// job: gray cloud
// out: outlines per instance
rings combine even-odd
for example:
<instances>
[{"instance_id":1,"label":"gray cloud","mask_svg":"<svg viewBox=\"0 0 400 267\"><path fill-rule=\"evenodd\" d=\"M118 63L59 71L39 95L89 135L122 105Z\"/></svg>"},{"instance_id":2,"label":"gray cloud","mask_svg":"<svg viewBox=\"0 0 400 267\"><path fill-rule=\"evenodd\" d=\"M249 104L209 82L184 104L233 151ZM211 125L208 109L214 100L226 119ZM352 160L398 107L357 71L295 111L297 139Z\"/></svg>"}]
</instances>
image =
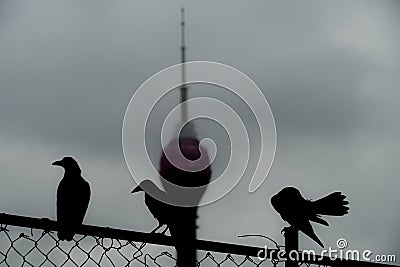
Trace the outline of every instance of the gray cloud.
<instances>
[{"instance_id":1,"label":"gray cloud","mask_svg":"<svg viewBox=\"0 0 400 267\"><path fill-rule=\"evenodd\" d=\"M93 189L93 196L86 223L149 231L153 226L153 219L144 208L141 196L131 196L128 189L135 186L124 164L121 146L121 127L126 106L137 87L152 74L179 61L179 8L185 3L187 14L188 60L212 60L232 65L250 76L263 90L274 112L278 133L278 145L276 161L266 183L254 194L247 194L247 177L227 196L214 204L201 208L199 237L223 241L264 244L259 240L238 240L236 235L246 233L263 233L281 240L279 233L284 224L269 205L269 198L282 187L291 184L300 187L306 197L315 198L335 190L344 190L351 202L350 216L331 220L331 229L317 227L318 233L326 245L335 247L336 238L347 237L352 248L368 248L377 253L398 253L392 245L400 242L395 232L400 222L397 210L400 168L397 159L400 128L398 123L399 73L398 1L256 1L252 3L159 1L155 2L135 1L41 1L0 1L0 137L1 150L0 155L0 203L2 211L33 216L54 217L54 193L61 173L49 165L51 161L65 154L76 155ZM220 96L242 111L240 104L229 96ZM302 238L301 248L316 247L308 239ZM198 129L203 135L208 129ZM192 95L202 94L192 91Z\"/></svg>"}]
</instances>

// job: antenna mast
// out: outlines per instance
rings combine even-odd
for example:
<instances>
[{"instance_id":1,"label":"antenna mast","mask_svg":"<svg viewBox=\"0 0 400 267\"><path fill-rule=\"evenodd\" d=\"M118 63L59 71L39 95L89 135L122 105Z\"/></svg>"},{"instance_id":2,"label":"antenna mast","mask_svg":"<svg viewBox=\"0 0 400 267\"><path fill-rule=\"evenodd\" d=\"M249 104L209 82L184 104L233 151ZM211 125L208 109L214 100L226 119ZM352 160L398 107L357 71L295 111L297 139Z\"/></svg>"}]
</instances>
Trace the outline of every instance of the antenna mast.
<instances>
[{"instance_id":1,"label":"antenna mast","mask_svg":"<svg viewBox=\"0 0 400 267\"><path fill-rule=\"evenodd\" d=\"M181 97L182 108L181 111L181 118L182 124L186 122L188 117L187 110L187 102L186 104L187 98L186 75L185 68L186 57L185 52L186 52L185 37L185 12L184 8L181 8L181 58L182 68L181 73L182 77L182 85L180 89Z\"/></svg>"}]
</instances>

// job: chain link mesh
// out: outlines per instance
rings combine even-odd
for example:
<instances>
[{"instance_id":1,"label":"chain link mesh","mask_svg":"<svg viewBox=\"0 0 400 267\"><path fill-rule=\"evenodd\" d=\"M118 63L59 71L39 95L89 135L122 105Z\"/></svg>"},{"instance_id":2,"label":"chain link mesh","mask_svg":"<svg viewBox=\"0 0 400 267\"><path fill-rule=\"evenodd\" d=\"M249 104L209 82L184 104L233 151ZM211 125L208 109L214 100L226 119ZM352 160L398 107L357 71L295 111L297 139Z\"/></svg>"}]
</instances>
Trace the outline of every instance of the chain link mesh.
<instances>
[{"instance_id":1,"label":"chain link mesh","mask_svg":"<svg viewBox=\"0 0 400 267\"><path fill-rule=\"evenodd\" d=\"M177 266L176 254L174 247L163 245L157 245L140 242L123 240L87 235L82 235L76 234L71 242L63 241L58 241L57 232L10 225L0 225L0 267L32 266L33 267L72 267L111 266L115 267L126 266L160 266ZM198 250L197 266L212 267L226 267L231 266L235 267L270 266L285 266L285 261L274 259L268 259L262 260L256 257L243 254L237 251L230 253L224 253ZM232 244L220 243L226 248L223 250L229 252ZM267 237L275 246L272 250L283 248L275 242ZM324 266L305 263L299 263L298 266ZM109 229L113 231L118 231L115 229Z\"/></svg>"},{"instance_id":2,"label":"chain link mesh","mask_svg":"<svg viewBox=\"0 0 400 267\"><path fill-rule=\"evenodd\" d=\"M50 266L55 267L68 266L78 267L101 266L163 266L176 266L176 262L175 249L172 247L120 240L90 236L75 235L74 239L69 242L58 240L56 232L39 230L13 226L3 226L0 227L0 266L20 266L45 267ZM277 266L277 262L272 262L268 260L260 260L256 257L251 257L244 255L237 255L212 252L199 251L197 266Z\"/></svg>"}]
</instances>

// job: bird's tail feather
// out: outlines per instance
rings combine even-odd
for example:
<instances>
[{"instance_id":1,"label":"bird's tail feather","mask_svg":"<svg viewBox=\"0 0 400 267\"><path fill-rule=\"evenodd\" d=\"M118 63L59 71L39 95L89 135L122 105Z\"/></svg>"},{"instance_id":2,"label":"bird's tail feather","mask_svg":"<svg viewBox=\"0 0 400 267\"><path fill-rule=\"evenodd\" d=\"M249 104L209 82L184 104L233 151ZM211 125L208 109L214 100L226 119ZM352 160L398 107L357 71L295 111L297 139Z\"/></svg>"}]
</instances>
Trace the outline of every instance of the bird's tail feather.
<instances>
[{"instance_id":1,"label":"bird's tail feather","mask_svg":"<svg viewBox=\"0 0 400 267\"><path fill-rule=\"evenodd\" d=\"M329 226L328 222L320 217L321 216L316 215L312 217L311 216L309 220L313 221L314 222L319 223L326 226Z\"/></svg>"},{"instance_id":2,"label":"bird's tail feather","mask_svg":"<svg viewBox=\"0 0 400 267\"><path fill-rule=\"evenodd\" d=\"M308 232L304 232L303 230L303 234L304 233L317 243L323 248L324 248L324 246L320 239L318 237L314 232L315 231Z\"/></svg>"},{"instance_id":3,"label":"bird's tail feather","mask_svg":"<svg viewBox=\"0 0 400 267\"><path fill-rule=\"evenodd\" d=\"M344 195L340 192L334 192L318 200L312 202L313 204L313 208L316 214L324 215L337 216L342 216L348 213L349 208L347 205L350 203L346 200L346 196Z\"/></svg>"}]
</instances>

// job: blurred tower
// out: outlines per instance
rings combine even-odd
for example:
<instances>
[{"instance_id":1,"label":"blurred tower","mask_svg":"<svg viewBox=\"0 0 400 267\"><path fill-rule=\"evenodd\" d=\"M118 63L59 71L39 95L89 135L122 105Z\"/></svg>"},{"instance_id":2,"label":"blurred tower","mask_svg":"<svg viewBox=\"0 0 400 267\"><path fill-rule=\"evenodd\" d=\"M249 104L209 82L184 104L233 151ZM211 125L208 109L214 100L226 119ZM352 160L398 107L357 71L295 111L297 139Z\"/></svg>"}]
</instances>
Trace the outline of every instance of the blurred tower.
<instances>
[{"instance_id":1,"label":"blurred tower","mask_svg":"<svg viewBox=\"0 0 400 267\"><path fill-rule=\"evenodd\" d=\"M184 7L181 10L181 60L182 66L181 71L182 85L180 89L180 101L182 105L181 114L181 127L187 121L188 115L188 107L186 101L188 100L187 93L188 89L186 83L186 71L185 66L186 60L186 56L185 33L185 20ZM184 138L187 137L191 137L195 138L196 134L194 124L190 122L185 127L180 134L180 137Z\"/></svg>"},{"instance_id":2,"label":"blurred tower","mask_svg":"<svg viewBox=\"0 0 400 267\"><path fill-rule=\"evenodd\" d=\"M177 265L180 267L192 267L196 266L196 251L195 247L196 233L197 206L205 190L206 186L210 181L211 175L211 169L207 152L204 148L200 148L200 144L197 138L193 122L185 124L188 118L188 106L186 102L188 99L188 88L186 84L186 73L185 67L186 57L185 34L185 23L184 10L182 7L181 12L181 57L182 69L181 73L182 79L182 85L180 89L180 101L182 105L181 114L181 122L178 126L186 125L179 134L178 140L172 140L167 147L163 148L163 152L161 156L159 173L165 179L161 179L166 192L174 197L185 198L184 203L191 203L191 205L186 207L174 206L173 223L169 225L171 236L175 239L177 255ZM197 172L183 170L173 165L167 158L165 154L177 156L180 151L186 158L192 161L198 159L203 155L203 162L197 162L203 166L209 166ZM166 181L183 188L188 187L193 188L194 193L188 194L182 193Z\"/></svg>"}]
</instances>

